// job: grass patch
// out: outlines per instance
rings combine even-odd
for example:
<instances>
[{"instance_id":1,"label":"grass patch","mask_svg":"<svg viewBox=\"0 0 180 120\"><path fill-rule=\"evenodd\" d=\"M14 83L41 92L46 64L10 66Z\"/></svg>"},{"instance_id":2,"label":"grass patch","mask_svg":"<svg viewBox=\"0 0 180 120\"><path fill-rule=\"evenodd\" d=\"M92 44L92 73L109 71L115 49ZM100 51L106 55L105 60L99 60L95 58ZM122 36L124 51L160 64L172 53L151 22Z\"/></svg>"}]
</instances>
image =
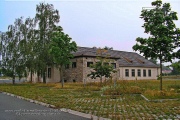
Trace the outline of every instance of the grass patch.
<instances>
[{"instance_id":1,"label":"grass patch","mask_svg":"<svg viewBox=\"0 0 180 120\"><path fill-rule=\"evenodd\" d=\"M158 91L159 89L159 80L151 81L137 81L119 81L116 83L116 87L113 87L114 84L110 81L103 84L102 86L98 83L89 83L84 86L82 83L65 83L63 90L60 83L43 84L41 83L34 84L30 83L16 84L15 85L9 84L0 84L0 91L4 91L25 97L43 102L54 105L58 108L66 108L78 111L95 115L115 120L122 119L180 119L176 116L180 114L180 100L169 101L157 102L148 102L143 99L140 95L135 95L131 93L141 93L150 99L167 99L174 98L179 99L180 97L177 91L179 89L180 81L176 80L171 80L163 81L163 92ZM113 98L112 95L120 95ZM103 95L102 97L102 93L108 96Z\"/></svg>"}]
</instances>

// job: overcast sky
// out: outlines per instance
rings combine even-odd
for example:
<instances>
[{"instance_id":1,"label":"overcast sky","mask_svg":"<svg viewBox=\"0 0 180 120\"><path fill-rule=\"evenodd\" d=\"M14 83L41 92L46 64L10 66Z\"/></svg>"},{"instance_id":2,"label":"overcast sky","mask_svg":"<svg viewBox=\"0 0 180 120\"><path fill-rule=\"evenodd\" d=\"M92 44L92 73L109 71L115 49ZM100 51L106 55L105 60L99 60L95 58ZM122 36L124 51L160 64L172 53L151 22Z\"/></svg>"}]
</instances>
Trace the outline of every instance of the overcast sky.
<instances>
[{"instance_id":1,"label":"overcast sky","mask_svg":"<svg viewBox=\"0 0 180 120\"><path fill-rule=\"evenodd\" d=\"M98 47L103 47L105 46L112 47L116 50L127 51L132 52L132 46L136 43L135 40L138 37L148 37L144 34L144 30L142 27L143 21L139 18L141 13L142 7L151 7L152 0L0 0L0 31L7 31L8 25L13 24L14 20L22 16L25 18L30 17L34 17L36 12L36 5L43 1L47 3L52 3L57 10L58 8L60 15L60 21L59 25L63 27L65 33L70 35L69 36L76 42L78 46L91 47L95 46ZM172 10L178 12L178 18L180 19L180 0L163 0L163 3L168 2L171 4ZM180 20L176 22L176 27L180 28Z\"/></svg>"}]
</instances>

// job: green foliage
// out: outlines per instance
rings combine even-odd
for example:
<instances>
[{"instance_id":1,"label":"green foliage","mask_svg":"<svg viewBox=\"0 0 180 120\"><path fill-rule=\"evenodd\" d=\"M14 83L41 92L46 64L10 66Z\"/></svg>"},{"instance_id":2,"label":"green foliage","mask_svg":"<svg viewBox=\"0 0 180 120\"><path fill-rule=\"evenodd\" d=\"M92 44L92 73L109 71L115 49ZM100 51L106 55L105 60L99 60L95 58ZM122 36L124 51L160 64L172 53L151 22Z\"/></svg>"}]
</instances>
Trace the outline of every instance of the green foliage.
<instances>
[{"instance_id":1,"label":"green foliage","mask_svg":"<svg viewBox=\"0 0 180 120\"><path fill-rule=\"evenodd\" d=\"M39 77L41 72L43 75L43 82L46 82L45 78L46 72L46 67L54 64L51 56L49 52L49 46L52 39L52 33L55 27L55 26L59 21L60 16L58 11L53 8L55 7L51 4L40 3L40 4L36 6L36 13L35 18L31 19L32 18L26 18L24 22L23 17L16 19L13 25L9 25L8 27L8 31L6 32L0 32L1 41L0 42L0 48L2 55L3 60L2 61L2 67L5 74L13 78L13 82L14 84L15 75L19 75L19 79L27 75L27 72L31 72L32 75L36 72Z\"/></svg>"},{"instance_id":2,"label":"green foliage","mask_svg":"<svg viewBox=\"0 0 180 120\"><path fill-rule=\"evenodd\" d=\"M171 66L173 69L172 74L176 74L174 75L180 74L180 61L176 62L175 62L171 64Z\"/></svg>"},{"instance_id":3,"label":"green foliage","mask_svg":"<svg viewBox=\"0 0 180 120\"><path fill-rule=\"evenodd\" d=\"M144 9L141 12L141 17L144 21L144 23L142 27L145 29L145 33L149 34L149 38L142 38L140 37L136 38L137 43L133 47L133 48L135 51L139 51L144 56L147 58L155 59L159 59L160 60L161 74L159 75L162 75L162 62L171 62L174 57L176 57L176 53L174 51L178 46L175 44L180 41L180 37L178 36L180 33L179 29L178 29L174 23L175 20L178 20L177 16L177 12L171 11L171 8L169 3L166 3L162 4L162 1L159 0L152 2L152 6L156 7L150 10ZM162 78L160 84L160 88L162 91Z\"/></svg>"},{"instance_id":4,"label":"green foliage","mask_svg":"<svg viewBox=\"0 0 180 120\"><path fill-rule=\"evenodd\" d=\"M103 57L104 56L102 55L106 53L106 49L98 49L97 52L98 55L99 53L99 57L96 59L100 60L94 64L91 65L92 70L93 69L90 74L87 75L87 76L92 78L93 79L97 79L95 78L99 77L102 84L102 77L105 76L103 77L107 78L111 77L111 74L116 72L116 69L115 71L112 65L109 65L110 59L108 59L108 55L107 55Z\"/></svg>"},{"instance_id":5,"label":"green foliage","mask_svg":"<svg viewBox=\"0 0 180 120\"><path fill-rule=\"evenodd\" d=\"M40 4L36 6L36 10L35 23L38 24L38 28L37 32L38 32L37 38L35 41L35 45L34 50L36 57L35 61L36 69L38 74L41 73L43 74L43 82L46 83L46 76L45 78L46 72L46 67L52 65L53 65L53 60L52 62L51 56L49 53L49 45L52 39L52 37L51 35L55 26L59 21L59 17L60 18L58 10L54 9L54 6L51 4L40 3Z\"/></svg>"},{"instance_id":6,"label":"green foliage","mask_svg":"<svg viewBox=\"0 0 180 120\"><path fill-rule=\"evenodd\" d=\"M149 61L155 64L157 64L157 60L155 59L149 59Z\"/></svg>"},{"instance_id":7,"label":"green foliage","mask_svg":"<svg viewBox=\"0 0 180 120\"><path fill-rule=\"evenodd\" d=\"M52 56L53 61L59 69L61 74L62 88L64 82L62 78L63 74L62 76L62 67L65 65L70 63L70 59L74 57L73 56L72 52L75 52L77 50L77 46L75 42L70 40L72 39L66 34L62 31L62 27L59 26L55 28L53 33L52 34L52 41L50 43L50 47L49 52Z\"/></svg>"}]
</instances>

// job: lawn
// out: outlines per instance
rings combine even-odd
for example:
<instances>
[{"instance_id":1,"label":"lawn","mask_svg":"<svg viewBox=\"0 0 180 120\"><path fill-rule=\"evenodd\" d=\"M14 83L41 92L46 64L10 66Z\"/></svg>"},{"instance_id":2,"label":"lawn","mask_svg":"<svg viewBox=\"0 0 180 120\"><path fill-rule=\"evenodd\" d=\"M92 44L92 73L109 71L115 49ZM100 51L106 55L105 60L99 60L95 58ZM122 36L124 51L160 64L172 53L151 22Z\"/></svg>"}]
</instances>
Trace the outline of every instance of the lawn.
<instances>
[{"instance_id":1,"label":"lawn","mask_svg":"<svg viewBox=\"0 0 180 120\"><path fill-rule=\"evenodd\" d=\"M28 98L54 105L58 108L66 108L98 116L115 120L122 119L180 119L180 80L163 80L163 90L161 93L159 90L159 80L150 80L148 81L118 81L115 88L114 85L111 81L103 84L102 86L97 83L89 83L85 86L81 83L65 83L64 89L63 87L62 89L60 83L52 84L44 84L40 83L34 84L30 83L18 84L14 85L8 84L0 84L0 91L8 92L11 93ZM147 101L141 97L141 93L151 101Z\"/></svg>"}]
</instances>

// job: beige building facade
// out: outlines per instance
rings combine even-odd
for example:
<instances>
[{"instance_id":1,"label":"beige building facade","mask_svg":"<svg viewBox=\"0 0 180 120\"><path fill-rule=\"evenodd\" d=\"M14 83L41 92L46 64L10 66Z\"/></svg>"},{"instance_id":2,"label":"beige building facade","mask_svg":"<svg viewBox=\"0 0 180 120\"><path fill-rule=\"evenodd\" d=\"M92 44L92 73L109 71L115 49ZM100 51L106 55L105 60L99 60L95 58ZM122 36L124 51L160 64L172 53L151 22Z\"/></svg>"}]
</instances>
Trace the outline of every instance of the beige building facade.
<instances>
[{"instance_id":1,"label":"beige building facade","mask_svg":"<svg viewBox=\"0 0 180 120\"><path fill-rule=\"evenodd\" d=\"M107 50L105 53L101 54L101 57L106 56L108 56L109 61L108 64L113 66L114 68L117 72L112 74L112 79L121 80L155 80L159 74L160 70L159 66L154 64L138 54L133 52L128 52L112 50ZM89 65L94 64L100 59L96 58L100 55L97 54L97 48L78 47L78 51L73 53L74 57L75 58L71 59L71 64L65 66L63 70L63 78L65 82L93 82L101 80L99 78L95 79L91 79L91 78L86 76L93 70ZM47 67L46 82L60 82L60 74L59 70L55 67L49 67L51 66ZM33 76L28 75L28 80L30 80L32 76L32 81L35 82L42 82L42 79L39 75L39 79L37 75L38 74L33 74ZM107 78L103 78L104 81Z\"/></svg>"}]
</instances>

